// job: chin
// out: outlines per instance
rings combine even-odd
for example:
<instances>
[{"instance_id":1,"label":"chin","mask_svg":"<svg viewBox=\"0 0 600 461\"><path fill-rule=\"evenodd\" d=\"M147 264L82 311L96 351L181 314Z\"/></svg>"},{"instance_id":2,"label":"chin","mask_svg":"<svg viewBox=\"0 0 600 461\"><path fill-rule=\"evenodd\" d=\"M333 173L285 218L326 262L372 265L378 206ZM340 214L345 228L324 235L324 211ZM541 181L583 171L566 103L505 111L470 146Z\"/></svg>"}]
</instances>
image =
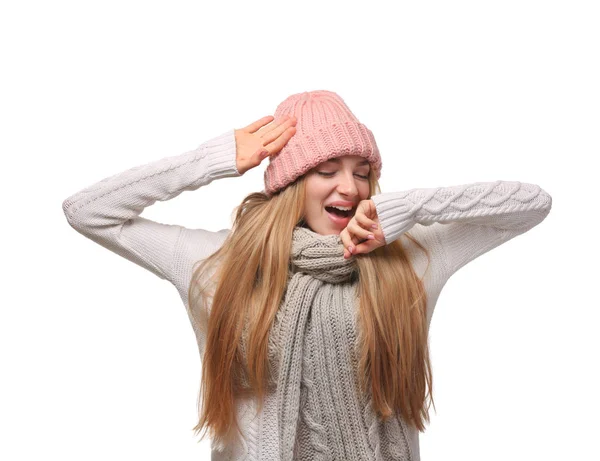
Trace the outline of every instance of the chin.
<instances>
[{"instance_id":1,"label":"chin","mask_svg":"<svg viewBox=\"0 0 600 461\"><path fill-rule=\"evenodd\" d=\"M304 226L312 231L321 235L340 235L341 229L337 228L328 220L322 223L319 221L318 225L314 225L307 222L304 223Z\"/></svg>"},{"instance_id":2,"label":"chin","mask_svg":"<svg viewBox=\"0 0 600 461\"><path fill-rule=\"evenodd\" d=\"M341 231L337 229L332 229L328 227L327 227L325 231L316 231L319 233L323 235L340 235Z\"/></svg>"}]
</instances>

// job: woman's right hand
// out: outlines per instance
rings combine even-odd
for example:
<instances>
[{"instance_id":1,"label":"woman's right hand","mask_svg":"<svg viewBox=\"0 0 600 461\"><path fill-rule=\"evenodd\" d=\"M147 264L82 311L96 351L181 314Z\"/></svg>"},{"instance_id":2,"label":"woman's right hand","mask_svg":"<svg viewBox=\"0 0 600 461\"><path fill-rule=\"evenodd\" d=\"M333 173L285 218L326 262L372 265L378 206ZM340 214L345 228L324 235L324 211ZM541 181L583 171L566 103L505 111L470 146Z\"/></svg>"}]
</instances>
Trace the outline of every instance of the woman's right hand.
<instances>
[{"instance_id":1,"label":"woman's right hand","mask_svg":"<svg viewBox=\"0 0 600 461\"><path fill-rule=\"evenodd\" d=\"M243 128L234 130L236 145L236 166L239 173L243 174L250 169L259 165L266 157L276 155L291 138L295 134L296 130L295 126L297 121L296 117L286 115L274 121L274 117L269 115L258 120Z\"/></svg>"}]
</instances>

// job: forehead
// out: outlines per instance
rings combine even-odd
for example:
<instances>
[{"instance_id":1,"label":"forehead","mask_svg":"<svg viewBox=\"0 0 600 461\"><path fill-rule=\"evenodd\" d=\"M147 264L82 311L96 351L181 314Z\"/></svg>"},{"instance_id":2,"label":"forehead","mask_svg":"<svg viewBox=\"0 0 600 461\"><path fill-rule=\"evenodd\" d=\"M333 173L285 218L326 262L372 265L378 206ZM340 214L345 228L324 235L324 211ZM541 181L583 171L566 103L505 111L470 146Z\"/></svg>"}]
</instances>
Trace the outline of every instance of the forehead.
<instances>
[{"instance_id":1,"label":"forehead","mask_svg":"<svg viewBox=\"0 0 600 461\"><path fill-rule=\"evenodd\" d=\"M340 164L347 163L353 165L360 166L365 165L369 165L369 161L363 157L359 156L340 156L342 157L332 158L327 160L321 163L321 165L334 164Z\"/></svg>"}]
</instances>

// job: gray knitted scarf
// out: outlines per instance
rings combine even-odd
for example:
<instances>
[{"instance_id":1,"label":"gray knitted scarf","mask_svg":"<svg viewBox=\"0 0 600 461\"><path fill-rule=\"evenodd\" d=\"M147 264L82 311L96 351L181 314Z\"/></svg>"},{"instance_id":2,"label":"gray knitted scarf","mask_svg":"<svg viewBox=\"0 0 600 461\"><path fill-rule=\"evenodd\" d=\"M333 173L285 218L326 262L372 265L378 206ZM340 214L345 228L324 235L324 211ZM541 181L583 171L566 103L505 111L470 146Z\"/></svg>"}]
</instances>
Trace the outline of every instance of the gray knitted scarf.
<instances>
[{"instance_id":1,"label":"gray knitted scarf","mask_svg":"<svg viewBox=\"0 0 600 461\"><path fill-rule=\"evenodd\" d=\"M303 227L296 227L293 233L289 279L286 293L276 319L277 340L280 357L277 380L277 405L279 420L280 450L281 460L291 460L293 455L299 416L301 409L301 380L306 356L310 353L304 349L308 342L312 343L307 347L315 347L315 335L308 336L307 326L316 311L324 312L341 312L344 306L339 305L344 298L341 291L345 285L347 290L357 272L354 258L343 259L343 244L339 235L321 235Z\"/></svg>"}]
</instances>

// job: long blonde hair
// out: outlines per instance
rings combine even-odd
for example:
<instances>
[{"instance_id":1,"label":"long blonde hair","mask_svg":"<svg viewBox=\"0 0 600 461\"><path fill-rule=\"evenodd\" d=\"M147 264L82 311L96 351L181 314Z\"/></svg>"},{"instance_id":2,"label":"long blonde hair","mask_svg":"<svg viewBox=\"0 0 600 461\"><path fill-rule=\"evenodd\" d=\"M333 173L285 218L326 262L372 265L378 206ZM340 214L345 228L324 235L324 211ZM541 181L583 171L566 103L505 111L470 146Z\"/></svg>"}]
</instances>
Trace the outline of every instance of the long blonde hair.
<instances>
[{"instance_id":1,"label":"long blonde hair","mask_svg":"<svg viewBox=\"0 0 600 461\"><path fill-rule=\"evenodd\" d=\"M232 229L222 246L194 269L188 296L191 312L203 313L205 320L199 322L206 340L202 362L202 376L198 402L199 422L193 429L196 435L204 428L209 430L210 436L217 444L225 444L231 439L233 426L241 433L235 415L235 396L243 390L237 384L243 375L258 399L261 409L269 381L268 344L269 333L286 288L293 228L303 223L305 200L305 175L271 197L261 192L248 194L236 209ZM397 239L366 254L355 255L358 270L359 322L361 391L371 388L374 409L384 420L397 412L420 431L425 431L424 422L429 422L427 396L435 407L432 394L432 377L428 346L426 310L427 298L423 283L416 274L401 241ZM381 191L377 179L369 173L370 196ZM406 231L406 236L430 257L426 249ZM243 333L245 339L245 362L240 347ZM209 268L218 266L211 277L204 277Z\"/></svg>"}]
</instances>

